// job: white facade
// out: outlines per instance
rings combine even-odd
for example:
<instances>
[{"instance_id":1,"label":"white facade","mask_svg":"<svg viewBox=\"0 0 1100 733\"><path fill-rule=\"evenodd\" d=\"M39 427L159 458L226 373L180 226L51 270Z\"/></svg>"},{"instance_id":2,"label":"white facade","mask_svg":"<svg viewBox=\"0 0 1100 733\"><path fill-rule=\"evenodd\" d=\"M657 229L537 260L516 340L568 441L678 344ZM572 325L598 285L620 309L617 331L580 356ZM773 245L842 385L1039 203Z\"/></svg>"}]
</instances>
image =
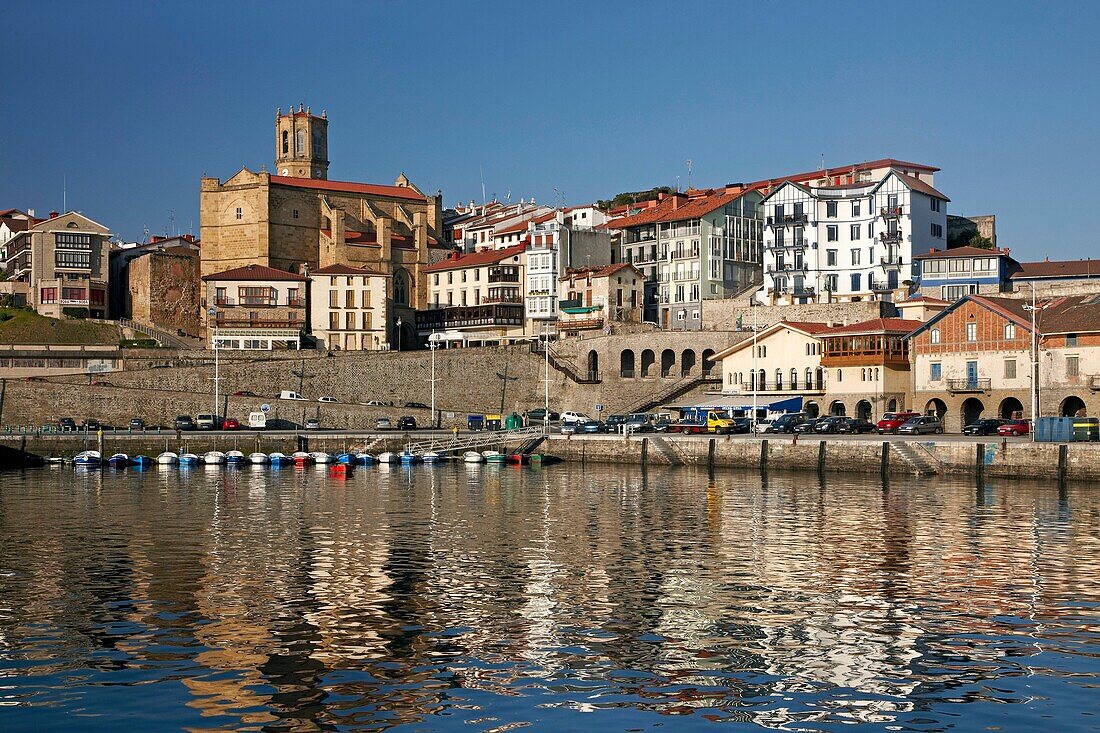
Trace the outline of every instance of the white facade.
<instances>
[{"instance_id":1,"label":"white facade","mask_svg":"<svg viewBox=\"0 0 1100 733\"><path fill-rule=\"evenodd\" d=\"M892 170L879 180L874 180L874 171L865 171L864 179L850 184L822 186L783 182L764 199L765 233L763 301L780 304L878 299L901 300L913 279L913 256L946 247L946 198L930 186L931 173L918 178Z\"/></svg>"},{"instance_id":2,"label":"white facade","mask_svg":"<svg viewBox=\"0 0 1100 733\"><path fill-rule=\"evenodd\" d=\"M533 322L531 331L536 335L543 332L544 324L552 324L556 321L558 313L558 282L559 278L558 267L558 248L555 239L552 244L532 245L524 254L526 262L525 306L528 320Z\"/></svg>"}]
</instances>

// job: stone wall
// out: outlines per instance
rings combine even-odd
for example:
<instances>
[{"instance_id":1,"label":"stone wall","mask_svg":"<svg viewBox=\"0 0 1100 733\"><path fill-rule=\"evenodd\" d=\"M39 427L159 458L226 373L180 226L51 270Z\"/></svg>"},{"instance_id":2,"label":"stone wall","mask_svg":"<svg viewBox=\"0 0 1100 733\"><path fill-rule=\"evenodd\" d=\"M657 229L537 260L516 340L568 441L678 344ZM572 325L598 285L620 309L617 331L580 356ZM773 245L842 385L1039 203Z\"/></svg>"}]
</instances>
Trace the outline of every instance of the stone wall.
<instances>
[{"instance_id":1,"label":"stone wall","mask_svg":"<svg viewBox=\"0 0 1100 733\"><path fill-rule=\"evenodd\" d=\"M864 301L848 303L826 303L783 306L751 306L743 299L704 300L702 304L702 320L704 330L717 331L736 331L739 315L742 329L751 331L755 312L756 323L762 328L780 320L846 323L855 323L881 317L897 317L897 311L893 303L882 301Z\"/></svg>"},{"instance_id":2,"label":"stone wall","mask_svg":"<svg viewBox=\"0 0 1100 733\"><path fill-rule=\"evenodd\" d=\"M131 261L127 266L129 285L128 290L129 312L134 321L151 325L171 333L179 331L195 337L199 337L201 319L199 265L198 253L180 254L165 252L153 252Z\"/></svg>"}]
</instances>

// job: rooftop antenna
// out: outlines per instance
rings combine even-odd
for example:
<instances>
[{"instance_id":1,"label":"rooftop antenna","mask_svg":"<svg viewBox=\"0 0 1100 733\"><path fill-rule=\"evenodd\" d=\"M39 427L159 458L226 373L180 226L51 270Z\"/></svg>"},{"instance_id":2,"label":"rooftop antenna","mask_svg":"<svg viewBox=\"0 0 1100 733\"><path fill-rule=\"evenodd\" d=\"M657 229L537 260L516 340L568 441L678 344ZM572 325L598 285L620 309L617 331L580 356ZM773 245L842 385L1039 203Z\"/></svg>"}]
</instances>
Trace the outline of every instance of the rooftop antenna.
<instances>
[{"instance_id":1,"label":"rooftop antenna","mask_svg":"<svg viewBox=\"0 0 1100 733\"><path fill-rule=\"evenodd\" d=\"M824 171L825 169L825 157L823 152L821 155L821 170Z\"/></svg>"},{"instance_id":2,"label":"rooftop antenna","mask_svg":"<svg viewBox=\"0 0 1100 733\"><path fill-rule=\"evenodd\" d=\"M63 201L62 212L67 212L67 173L63 173Z\"/></svg>"},{"instance_id":3,"label":"rooftop antenna","mask_svg":"<svg viewBox=\"0 0 1100 733\"><path fill-rule=\"evenodd\" d=\"M512 189L508 188L506 194L506 203L510 204L511 190ZM521 198L521 202L522 204L522 200Z\"/></svg>"},{"instance_id":4,"label":"rooftop antenna","mask_svg":"<svg viewBox=\"0 0 1100 733\"><path fill-rule=\"evenodd\" d=\"M168 226L166 227L165 236L169 236L172 228L175 224L174 210L168 210ZM178 235L178 229L177 232Z\"/></svg>"},{"instance_id":5,"label":"rooftop antenna","mask_svg":"<svg viewBox=\"0 0 1100 733\"><path fill-rule=\"evenodd\" d=\"M149 228L146 222L143 229L143 242L149 242Z\"/></svg>"},{"instance_id":6,"label":"rooftop antenna","mask_svg":"<svg viewBox=\"0 0 1100 733\"><path fill-rule=\"evenodd\" d=\"M678 174L676 177L676 192L679 193L680 191L680 177Z\"/></svg>"},{"instance_id":7,"label":"rooftop antenna","mask_svg":"<svg viewBox=\"0 0 1100 733\"><path fill-rule=\"evenodd\" d=\"M481 181L482 194L483 198L482 199L483 203L487 203L486 194L486 190L485 186L483 169L483 165L479 164L479 168Z\"/></svg>"},{"instance_id":8,"label":"rooftop antenna","mask_svg":"<svg viewBox=\"0 0 1100 733\"><path fill-rule=\"evenodd\" d=\"M692 159L686 159L687 175L687 188L690 190L692 187L692 179L691 181L693 163Z\"/></svg>"}]
</instances>

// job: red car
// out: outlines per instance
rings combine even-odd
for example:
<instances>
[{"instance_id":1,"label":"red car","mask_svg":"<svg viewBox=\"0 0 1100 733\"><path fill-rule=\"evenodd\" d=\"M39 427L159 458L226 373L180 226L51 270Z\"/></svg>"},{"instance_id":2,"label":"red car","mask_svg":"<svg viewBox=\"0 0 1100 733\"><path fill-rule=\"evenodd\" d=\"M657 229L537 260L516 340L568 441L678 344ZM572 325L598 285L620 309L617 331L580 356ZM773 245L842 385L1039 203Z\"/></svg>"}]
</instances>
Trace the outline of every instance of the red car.
<instances>
[{"instance_id":1,"label":"red car","mask_svg":"<svg viewBox=\"0 0 1100 733\"><path fill-rule=\"evenodd\" d=\"M222 422L222 430L237 430L241 429L241 425L238 419L232 418L225 418Z\"/></svg>"},{"instance_id":2,"label":"red car","mask_svg":"<svg viewBox=\"0 0 1100 733\"><path fill-rule=\"evenodd\" d=\"M875 430L880 434L890 433L897 434L900 427L914 417L919 417L920 413L909 411L903 411L901 412L889 412L885 413L875 426Z\"/></svg>"},{"instance_id":3,"label":"red car","mask_svg":"<svg viewBox=\"0 0 1100 733\"><path fill-rule=\"evenodd\" d=\"M1026 435L1030 433L1030 420L1008 420L998 428L997 434L1001 436L1015 436Z\"/></svg>"}]
</instances>

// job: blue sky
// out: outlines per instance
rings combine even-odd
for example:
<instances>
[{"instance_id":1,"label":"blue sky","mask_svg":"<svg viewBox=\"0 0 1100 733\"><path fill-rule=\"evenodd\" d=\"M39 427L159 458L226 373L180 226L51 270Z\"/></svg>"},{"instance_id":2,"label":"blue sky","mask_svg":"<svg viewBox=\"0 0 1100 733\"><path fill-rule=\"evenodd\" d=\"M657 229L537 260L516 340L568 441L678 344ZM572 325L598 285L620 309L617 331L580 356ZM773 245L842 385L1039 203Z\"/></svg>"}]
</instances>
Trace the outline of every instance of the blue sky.
<instances>
[{"instance_id":1,"label":"blue sky","mask_svg":"<svg viewBox=\"0 0 1100 733\"><path fill-rule=\"evenodd\" d=\"M199 178L205 172L226 179L242 166L272 165L274 109L302 101L330 115L330 178L390 183L402 170L425 191L444 190L445 204L481 197L480 169L488 193L553 203L557 187L572 205L628 190L687 182L686 159L692 159L696 187L816 169L887 156L939 165L937 185L952 198L951 213L996 213L1000 243L1021 258L1077 258L1096 254L1094 204L1087 192L1100 162L1100 44L1093 35L1100 24L1099 3L951 2L714 3L234 2L143 3L17 2L6 4L0 116L0 208L60 209L64 179L70 206L98 219L129 240L175 227L198 231Z\"/></svg>"}]
</instances>

